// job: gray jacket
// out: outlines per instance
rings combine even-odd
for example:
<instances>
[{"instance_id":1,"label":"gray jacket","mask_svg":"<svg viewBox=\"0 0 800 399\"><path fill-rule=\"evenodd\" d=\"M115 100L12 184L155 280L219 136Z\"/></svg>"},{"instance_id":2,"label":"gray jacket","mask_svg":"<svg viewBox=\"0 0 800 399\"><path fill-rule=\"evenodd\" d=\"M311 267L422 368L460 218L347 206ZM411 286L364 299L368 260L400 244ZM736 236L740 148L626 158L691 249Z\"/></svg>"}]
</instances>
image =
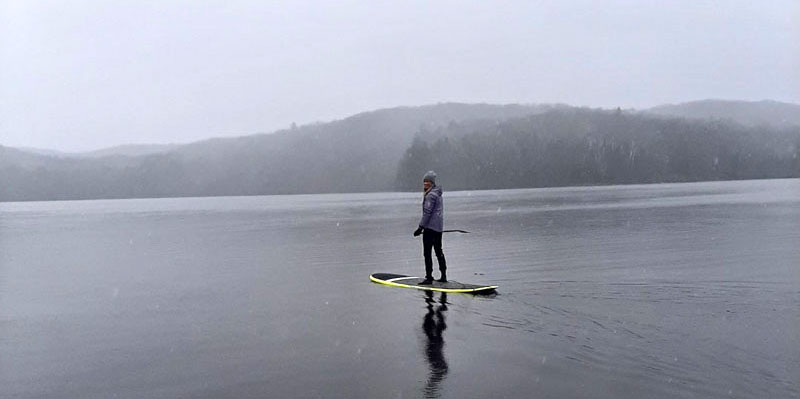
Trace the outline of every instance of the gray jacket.
<instances>
[{"instance_id":1,"label":"gray jacket","mask_svg":"<svg viewBox=\"0 0 800 399\"><path fill-rule=\"evenodd\" d=\"M423 203L423 211L419 226L428 229L439 232L443 232L443 220L444 206L441 187L435 185L425 196Z\"/></svg>"}]
</instances>

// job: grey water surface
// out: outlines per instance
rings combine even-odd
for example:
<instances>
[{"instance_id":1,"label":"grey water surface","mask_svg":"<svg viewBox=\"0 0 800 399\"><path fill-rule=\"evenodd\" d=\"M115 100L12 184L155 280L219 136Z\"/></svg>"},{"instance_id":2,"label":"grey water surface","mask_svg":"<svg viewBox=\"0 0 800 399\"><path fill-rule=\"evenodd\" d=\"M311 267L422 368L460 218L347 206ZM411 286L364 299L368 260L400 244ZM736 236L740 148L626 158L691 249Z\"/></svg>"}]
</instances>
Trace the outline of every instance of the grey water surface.
<instances>
[{"instance_id":1,"label":"grey water surface","mask_svg":"<svg viewBox=\"0 0 800 399\"><path fill-rule=\"evenodd\" d=\"M500 285L497 296L431 293L372 284L367 277L374 271L418 275L422 272L421 242L411 237L420 213L420 193L392 193L20 203L0 203L0 398L451 398L478 397L547 398L791 398L800 394L800 179L779 180L460 192L445 192L445 227L469 230L471 234L448 233L443 241L451 280Z\"/></svg>"}]
</instances>

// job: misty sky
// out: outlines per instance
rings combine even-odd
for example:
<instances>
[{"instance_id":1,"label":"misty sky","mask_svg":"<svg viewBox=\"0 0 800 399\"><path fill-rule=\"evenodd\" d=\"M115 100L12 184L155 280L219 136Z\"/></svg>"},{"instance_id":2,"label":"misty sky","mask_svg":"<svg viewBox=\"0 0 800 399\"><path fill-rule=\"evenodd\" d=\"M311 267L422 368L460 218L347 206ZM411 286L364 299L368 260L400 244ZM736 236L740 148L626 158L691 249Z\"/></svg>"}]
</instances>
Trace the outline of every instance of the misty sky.
<instances>
[{"instance_id":1,"label":"misty sky","mask_svg":"<svg viewBox=\"0 0 800 399\"><path fill-rule=\"evenodd\" d=\"M0 144L78 151L126 143L186 142L211 137L268 132L291 125L336 119L372 109L450 101L504 103L562 103L600 107L642 107L710 98L753 100L770 99L800 104L800 1L532 1L271 1L60 1L0 0Z\"/></svg>"}]
</instances>

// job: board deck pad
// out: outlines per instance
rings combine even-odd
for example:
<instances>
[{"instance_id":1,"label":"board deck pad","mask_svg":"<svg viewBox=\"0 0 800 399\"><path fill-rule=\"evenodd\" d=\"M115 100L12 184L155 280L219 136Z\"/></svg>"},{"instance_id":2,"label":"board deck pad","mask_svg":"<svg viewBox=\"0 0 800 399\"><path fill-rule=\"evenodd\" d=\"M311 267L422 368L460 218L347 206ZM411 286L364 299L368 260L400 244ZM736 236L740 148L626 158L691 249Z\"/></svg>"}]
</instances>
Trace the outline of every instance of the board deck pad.
<instances>
[{"instance_id":1,"label":"board deck pad","mask_svg":"<svg viewBox=\"0 0 800 399\"><path fill-rule=\"evenodd\" d=\"M421 290L445 292L462 293L486 294L494 292L499 287L494 285L484 285L466 284L451 280L445 283L434 280L431 285L418 285L425 279L418 277L387 273L375 273L370 276L370 280L374 282L395 287L412 288Z\"/></svg>"}]
</instances>

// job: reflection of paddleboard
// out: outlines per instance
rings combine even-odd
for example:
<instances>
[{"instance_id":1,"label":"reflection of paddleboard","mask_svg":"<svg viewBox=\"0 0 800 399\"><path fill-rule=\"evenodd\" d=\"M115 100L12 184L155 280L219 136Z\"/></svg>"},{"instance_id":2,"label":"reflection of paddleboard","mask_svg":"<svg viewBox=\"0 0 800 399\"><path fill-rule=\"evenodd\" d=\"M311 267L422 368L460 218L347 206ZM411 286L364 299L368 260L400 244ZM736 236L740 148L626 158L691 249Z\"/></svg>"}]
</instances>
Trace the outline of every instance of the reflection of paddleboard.
<instances>
[{"instance_id":1,"label":"reflection of paddleboard","mask_svg":"<svg viewBox=\"0 0 800 399\"><path fill-rule=\"evenodd\" d=\"M436 291L452 293L466 293L485 294L494 292L499 286L466 284L457 282L452 280L445 283L441 283L435 280L431 285L418 285L425 279L418 277L408 276L396 274L384 273L374 273L369 278L374 282L396 287L411 288L430 291Z\"/></svg>"}]
</instances>

